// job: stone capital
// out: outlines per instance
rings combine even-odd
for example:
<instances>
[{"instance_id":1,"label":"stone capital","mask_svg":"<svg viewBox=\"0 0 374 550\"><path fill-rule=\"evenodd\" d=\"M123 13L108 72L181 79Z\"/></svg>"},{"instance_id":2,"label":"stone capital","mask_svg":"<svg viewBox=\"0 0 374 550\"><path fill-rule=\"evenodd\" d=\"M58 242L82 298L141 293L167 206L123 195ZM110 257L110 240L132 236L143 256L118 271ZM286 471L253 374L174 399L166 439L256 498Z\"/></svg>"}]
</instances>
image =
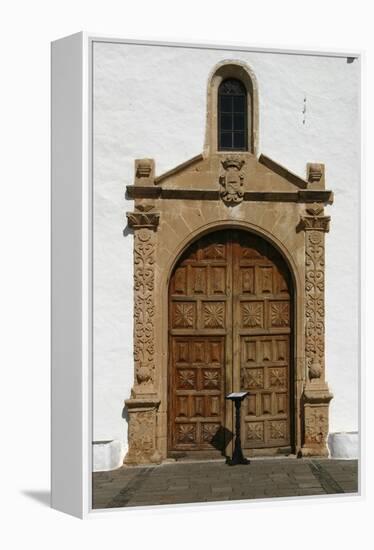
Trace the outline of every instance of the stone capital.
<instances>
[{"instance_id":1,"label":"stone capital","mask_svg":"<svg viewBox=\"0 0 374 550\"><path fill-rule=\"evenodd\" d=\"M151 229L156 230L159 223L160 214L157 212L138 211L134 212L127 212L126 214L128 222L129 227L135 229L147 228Z\"/></svg>"},{"instance_id":2,"label":"stone capital","mask_svg":"<svg viewBox=\"0 0 374 550\"><path fill-rule=\"evenodd\" d=\"M318 231L329 232L330 216L315 216L301 216L301 228L305 231Z\"/></svg>"}]
</instances>

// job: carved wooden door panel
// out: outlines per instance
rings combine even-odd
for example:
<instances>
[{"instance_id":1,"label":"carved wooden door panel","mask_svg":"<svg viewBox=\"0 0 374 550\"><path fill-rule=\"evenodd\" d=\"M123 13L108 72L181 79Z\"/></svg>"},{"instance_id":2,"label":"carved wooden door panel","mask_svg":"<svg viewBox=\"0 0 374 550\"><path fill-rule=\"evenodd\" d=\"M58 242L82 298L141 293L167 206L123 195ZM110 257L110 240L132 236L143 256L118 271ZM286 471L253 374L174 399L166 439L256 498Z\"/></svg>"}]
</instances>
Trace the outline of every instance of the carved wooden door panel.
<instances>
[{"instance_id":1,"label":"carved wooden door panel","mask_svg":"<svg viewBox=\"0 0 374 550\"><path fill-rule=\"evenodd\" d=\"M280 255L265 241L253 235L239 233L233 244L233 278L234 282L233 297L234 338L233 342L234 354L234 386L242 391L247 390L251 392L242 405L242 447L250 449L273 448L277 450L290 447L291 441L290 388L291 384L290 369L291 301L291 283L287 269Z\"/></svg>"},{"instance_id":2,"label":"carved wooden door panel","mask_svg":"<svg viewBox=\"0 0 374 550\"><path fill-rule=\"evenodd\" d=\"M221 429L229 419L229 412L225 408L225 391L231 384L231 309L232 246L228 234L221 231L203 238L194 244L180 260L170 283L169 306L169 325L171 370L169 378L169 450L187 450L221 449L224 443Z\"/></svg>"},{"instance_id":3,"label":"carved wooden door panel","mask_svg":"<svg viewBox=\"0 0 374 550\"><path fill-rule=\"evenodd\" d=\"M285 448L290 445L291 437L290 408L290 381L291 285L287 269L280 255L265 241L246 232L227 230L210 234L200 239L190 247L179 261L170 281L169 292L169 365L168 451L187 451L222 450L231 439L233 430L232 404L225 401L225 395L232 391L247 390L251 393L242 405L242 443L244 449Z\"/></svg>"}]
</instances>

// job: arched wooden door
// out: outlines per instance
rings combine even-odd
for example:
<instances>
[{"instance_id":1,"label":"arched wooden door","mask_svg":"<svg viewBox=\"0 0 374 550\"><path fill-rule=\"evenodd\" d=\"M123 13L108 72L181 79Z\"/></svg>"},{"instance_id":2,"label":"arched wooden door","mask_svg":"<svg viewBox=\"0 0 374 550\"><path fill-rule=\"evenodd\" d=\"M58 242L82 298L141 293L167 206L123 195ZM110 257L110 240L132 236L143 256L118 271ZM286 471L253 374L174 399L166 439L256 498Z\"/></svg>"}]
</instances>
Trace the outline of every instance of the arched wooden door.
<instances>
[{"instance_id":1,"label":"arched wooden door","mask_svg":"<svg viewBox=\"0 0 374 550\"><path fill-rule=\"evenodd\" d=\"M291 408L292 378L292 286L290 274L282 257L267 241L253 234L239 230L221 230L202 237L188 248L174 269L169 286L169 362L168 445L169 453L214 450L223 451L232 438L233 426L232 403L225 401L225 395L232 391L247 390L251 393L242 406L242 448L277 453L291 451L292 442L292 412Z\"/></svg>"}]
</instances>

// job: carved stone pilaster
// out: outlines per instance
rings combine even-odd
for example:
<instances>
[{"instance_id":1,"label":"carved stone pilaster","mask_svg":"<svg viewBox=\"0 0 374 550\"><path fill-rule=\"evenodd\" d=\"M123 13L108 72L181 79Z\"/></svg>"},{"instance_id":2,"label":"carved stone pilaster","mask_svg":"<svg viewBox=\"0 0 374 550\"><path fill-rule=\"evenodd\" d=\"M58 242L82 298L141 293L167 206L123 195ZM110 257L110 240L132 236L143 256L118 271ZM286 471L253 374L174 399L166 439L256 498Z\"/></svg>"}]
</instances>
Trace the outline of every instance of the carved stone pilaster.
<instances>
[{"instance_id":1,"label":"carved stone pilaster","mask_svg":"<svg viewBox=\"0 0 374 550\"><path fill-rule=\"evenodd\" d=\"M134 348L135 378L130 400L125 401L129 415L129 430L128 434L129 446L129 451L125 459L125 464L134 464L154 462L160 462L160 456L156 448L156 432L157 412L159 401L154 387L155 377L154 315L155 311L154 296L155 232L159 222L159 213L151 212L153 205L141 204L136 207L137 211L127 213L128 223L134 230Z\"/></svg>"},{"instance_id":2,"label":"carved stone pilaster","mask_svg":"<svg viewBox=\"0 0 374 550\"><path fill-rule=\"evenodd\" d=\"M305 357L307 372L307 377L303 397L304 439L302 453L306 455L326 456L328 454L326 443L328 432L328 405L332 398L325 380L325 243L325 234L329 229L330 218L323 215L323 206L314 203L306 209L308 215L304 216L301 220L301 224L305 232Z\"/></svg>"}]
</instances>

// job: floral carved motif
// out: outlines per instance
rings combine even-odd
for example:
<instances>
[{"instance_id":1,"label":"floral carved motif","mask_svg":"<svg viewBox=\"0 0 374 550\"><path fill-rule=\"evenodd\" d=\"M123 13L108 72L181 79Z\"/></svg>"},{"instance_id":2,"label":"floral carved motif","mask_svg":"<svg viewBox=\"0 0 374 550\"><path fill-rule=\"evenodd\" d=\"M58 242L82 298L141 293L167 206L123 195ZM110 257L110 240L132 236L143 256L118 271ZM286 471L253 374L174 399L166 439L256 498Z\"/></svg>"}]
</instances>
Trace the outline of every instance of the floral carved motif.
<instances>
[{"instance_id":1,"label":"floral carved motif","mask_svg":"<svg viewBox=\"0 0 374 550\"><path fill-rule=\"evenodd\" d=\"M253 368L249 369L242 369L242 384L243 388L252 389L263 388L264 384L264 378L263 369L258 369Z\"/></svg>"},{"instance_id":2,"label":"floral carved motif","mask_svg":"<svg viewBox=\"0 0 374 550\"><path fill-rule=\"evenodd\" d=\"M259 441L263 441L264 437L264 427L262 422L252 422L247 424L247 439L252 441L254 440Z\"/></svg>"},{"instance_id":3,"label":"floral carved motif","mask_svg":"<svg viewBox=\"0 0 374 550\"><path fill-rule=\"evenodd\" d=\"M287 430L287 426L286 422L282 421L274 421L270 422L270 439L277 440L284 439L286 438Z\"/></svg>"},{"instance_id":4,"label":"floral carved motif","mask_svg":"<svg viewBox=\"0 0 374 550\"><path fill-rule=\"evenodd\" d=\"M203 441L207 442L211 442L214 438L218 431L220 427L220 424L215 424L211 423L209 424L203 424L202 435Z\"/></svg>"},{"instance_id":5,"label":"floral carved motif","mask_svg":"<svg viewBox=\"0 0 374 550\"><path fill-rule=\"evenodd\" d=\"M306 410L305 427L305 439L306 443L313 444L323 444L326 440L328 433L328 424L327 409L316 408L310 408Z\"/></svg>"},{"instance_id":6,"label":"floral carved motif","mask_svg":"<svg viewBox=\"0 0 374 550\"><path fill-rule=\"evenodd\" d=\"M214 388L218 387L219 383L219 372L216 370L205 370L203 375L204 383L204 388Z\"/></svg>"},{"instance_id":7,"label":"floral carved motif","mask_svg":"<svg viewBox=\"0 0 374 550\"><path fill-rule=\"evenodd\" d=\"M280 327L289 326L289 303L285 302L280 302L276 303L271 303L271 325L275 327Z\"/></svg>"},{"instance_id":8,"label":"floral carved motif","mask_svg":"<svg viewBox=\"0 0 374 550\"><path fill-rule=\"evenodd\" d=\"M307 368L308 368L309 379L322 379L324 372L324 363L325 347L324 343L325 333L325 328L324 324L325 312L324 282L325 276L324 245L324 232L328 231L330 218L321 215L323 211L322 207L316 203L307 208L307 212L313 215L302 217L302 224L305 231L306 246L305 255L305 294L306 300L305 307L305 334L306 338L305 351Z\"/></svg>"},{"instance_id":9,"label":"floral carved motif","mask_svg":"<svg viewBox=\"0 0 374 550\"><path fill-rule=\"evenodd\" d=\"M191 443L195 441L195 426L192 424L180 424L178 425L177 434L177 442L182 443L186 444Z\"/></svg>"},{"instance_id":10,"label":"floral carved motif","mask_svg":"<svg viewBox=\"0 0 374 550\"><path fill-rule=\"evenodd\" d=\"M305 326L306 336L306 361L310 378L320 378L324 368L324 265L324 234L319 231L306 231L306 280L305 284L306 300L306 322Z\"/></svg>"},{"instance_id":11,"label":"floral carved motif","mask_svg":"<svg viewBox=\"0 0 374 550\"><path fill-rule=\"evenodd\" d=\"M186 303L174 303L173 326L180 328L189 328L193 327L195 315L194 304Z\"/></svg>"},{"instance_id":12,"label":"floral carved motif","mask_svg":"<svg viewBox=\"0 0 374 550\"><path fill-rule=\"evenodd\" d=\"M192 370L180 370L178 374L179 380L179 386L182 388L193 388L195 384L195 372Z\"/></svg>"},{"instance_id":13,"label":"floral carved motif","mask_svg":"<svg viewBox=\"0 0 374 550\"><path fill-rule=\"evenodd\" d=\"M205 303L203 307L204 325L205 327L214 328L224 328L225 308L224 303L220 302L216 303L212 302L210 303Z\"/></svg>"},{"instance_id":14,"label":"floral carved motif","mask_svg":"<svg viewBox=\"0 0 374 550\"><path fill-rule=\"evenodd\" d=\"M143 228L135 232L134 257L134 319L135 323L134 332L134 353L136 378L138 385L147 385L154 383L154 312L155 312L153 295L154 285L154 258L155 246L153 240L153 231Z\"/></svg>"},{"instance_id":15,"label":"floral carved motif","mask_svg":"<svg viewBox=\"0 0 374 550\"><path fill-rule=\"evenodd\" d=\"M273 368L269 370L269 385L272 387L285 387L286 385L286 370L283 368Z\"/></svg>"},{"instance_id":16,"label":"floral carved motif","mask_svg":"<svg viewBox=\"0 0 374 550\"><path fill-rule=\"evenodd\" d=\"M262 304L256 303L252 303L248 302L242 304L242 316L243 326L252 328L257 327L262 327L263 323L263 308Z\"/></svg>"}]
</instances>

